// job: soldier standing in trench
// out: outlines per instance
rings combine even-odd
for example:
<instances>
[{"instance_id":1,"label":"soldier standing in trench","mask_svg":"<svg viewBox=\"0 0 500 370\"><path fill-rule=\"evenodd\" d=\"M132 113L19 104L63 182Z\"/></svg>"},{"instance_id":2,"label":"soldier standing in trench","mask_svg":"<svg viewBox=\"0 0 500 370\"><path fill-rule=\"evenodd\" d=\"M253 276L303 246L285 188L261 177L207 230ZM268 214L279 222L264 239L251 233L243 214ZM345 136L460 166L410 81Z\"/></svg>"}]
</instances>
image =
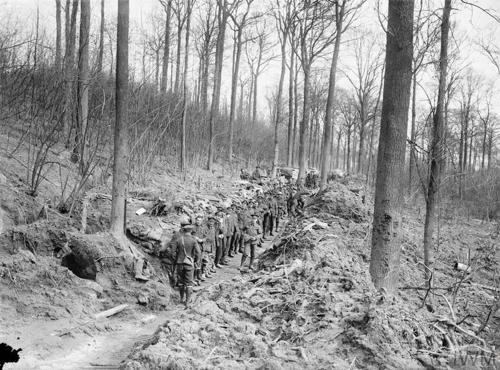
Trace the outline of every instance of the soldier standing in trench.
<instances>
[{"instance_id":1,"label":"soldier standing in trench","mask_svg":"<svg viewBox=\"0 0 500 370\"><path fill-rule=\"evenodd\" d=\"M194 284L194 279L195 263L200 262L201 255L197 240L194 237L191 233L193 229L193 225L186 218L181 221L181 229L174 243L173 250L175 257L176 266L179 283L180 298L181 302L185 304L186 308L189 306Z\"/></svg>"},{"instance_id":2,"label":"soldier standing in trench","mask_svg":"<svg viewBox=\"0 0 500 370\"><path fill-rule=\"evenodd\" d=\"M248 257L250 256L249 266L249 270L253 270L253 264L255 259L255 255L256 247L262 244L262 240L259 236L260 233L259 222L258 223L259 215L256 213L252 213L252 220L248 224L244 226L243 236L244 244L244 248L239 270L242 271L245 263Z\"/></svg>"}]
</instances>

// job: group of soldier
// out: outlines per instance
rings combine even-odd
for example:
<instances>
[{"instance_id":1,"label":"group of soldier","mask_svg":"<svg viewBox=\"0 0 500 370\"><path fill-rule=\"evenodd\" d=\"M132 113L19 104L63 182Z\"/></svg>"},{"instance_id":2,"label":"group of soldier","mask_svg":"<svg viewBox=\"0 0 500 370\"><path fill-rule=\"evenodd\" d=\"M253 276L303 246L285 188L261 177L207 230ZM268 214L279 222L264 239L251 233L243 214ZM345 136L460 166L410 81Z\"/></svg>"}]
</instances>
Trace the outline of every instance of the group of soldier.
<instances>
[{"instance_id":1,"label":"group of soldier","mask_svg":"<svg viewBox=\"0 0 500 370\"><path fill-rule=\"evenodd\" d=\"M234 257L241 252L240 271L253 270L256 254L256 249L263 245L263 240L273 236L277 231L281 221L290 208L283 190L276 187L253 198L234 203L226 208L222 206L218 207L216 212L207 214L200 212L190 216L182 216L180 223L180 230L173 235L171 239L163 241L159 252L160 256L169 276L171 284L179 288L181 302L188 306L192 295L193 287L210 278L229 263L229 259Z\"/></svg>"}]
</instances>

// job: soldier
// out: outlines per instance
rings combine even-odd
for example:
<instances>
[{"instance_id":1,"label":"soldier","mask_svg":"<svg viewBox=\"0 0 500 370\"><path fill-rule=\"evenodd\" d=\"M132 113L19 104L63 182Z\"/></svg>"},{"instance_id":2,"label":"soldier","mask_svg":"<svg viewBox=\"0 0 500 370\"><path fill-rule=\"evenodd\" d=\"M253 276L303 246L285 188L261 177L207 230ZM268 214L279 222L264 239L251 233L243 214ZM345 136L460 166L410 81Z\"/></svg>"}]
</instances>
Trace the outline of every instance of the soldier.
<instances>
[{"instance_id":1,"label":"soldier","mask_svg":"<svg viewBox=\"0 0 500 370\"><path fill-rule=\"evenodd\" d=\"M276 195L271 195L269 199L269 214L270 212L269 221L269 226L270 236L274 236L273 231L276 232L277 230L277 223L279 223L279 221L277 221L278 217L278 203L276 199Z\"/></svg>"},{"instance_id":2,"label":"soldier","mask_svg":"<svg viewBox=\"0 0 500 370\"><path fill-rule=\"evenodd\" d=\"M260 233L258 219L258 214L253 213L252 217L252 221L245 227L243 232L244 244L244 249L241 261L239 270L242 271L247 258L250 256L249 266L249 270L253 270L253 265L255 257L255 251L257 246L262 244L262 240L259 236Z\"/></svg>"},{"instance_id":3,"label":"soldier","mask_svg":"<svg viewBox=\"0 0 500 370\"><path fill-rule=\"evenodd\" d=\"M207 239L208 230L207 226L203 224L203 215L197 214L195 219L195 223L193 229L192 234L195 238L197 240L200 251L201 256L200 260L196 263L195 268L195 281L199 284L200 280L202 282L206 280L205 275L202 270L203 270L203 264L207 262L207 256L205 250L204 245Z\"/></svg>"},{"instance_id":4,"label":"soldier","mask_svg":"<svg viewBox=\"0 0 500 370\"><path fill-rule=\"evenodd\" d=\"M216 273L215 264L214 265L216 242L216 236L215 217L209 217L207 221L206 228L207 232L206 237L204 244L205 256L205 262L202 257L202 273L204 273L207 278L211 278L212 274Z\"/></svg>"},{"instance_id":5,"label":"soldier","mask_svg":"<svg viewBox=\"0 0 500 370\"><path fill-rule=\"evenodd\" d=\"M215 247L216 245L215 260L215 267L220 269L222 264L223 258L224 247L225 241L225 229L224 216L223 212L219 209L217 213L216 222L215 232L216 238L216 242Z\"/></svg>"},{"instance_id":6,"label":"soldier","mask_svg":"<svg viewBox=\"0 0 500 370\"><path fill-rule=\"evenodd\" d=\"M166 271L169 279L170 285L173 287L177 286L178 280L177 282L176 263L174 249L176 239L178 235L178 231L175 231L170 239L163 239L161 243L160 249L158 250L158 254L162 265Z\"/></svg>"},{"instance_id":7,"label":"soldier","mask_svg":"<svg viewBox=\"0 0 500 370\"><path fill-rule=\"evenodd\" d=\"M271 232L271 236L272 235L271 226L271 204L270 199L266 197L263 203L262 208L262 230L263 238L267 238L266 237L267 232Z\"/></svg>"},{"instance_id":8,"label":"soldier","mask_svg":"<svg viewBox=\"0 0 500 370\"><path fill-rule=\"evenodd\" d=\"M237 239L239 238L238 217L236 211L236 207L233 203L229 209L228 218L228 224L230 237L229 241L229 245L228 256L232 258L236 255L237 251L236 250Z\"/></svg>"},{"instance_id":9,"label":"soldier","mask_svg":"<svg viewBox=\"0 0 500 370\"><path fill-rule=\"evenodd\" d=\"M173 244L177 272L179 283L179 287L181 303L184 303L187 309L190 303L194 281L194 275L195 265L200 259L200 249L199 251L198 243L191 233L193 229L193 225L188 222L190 221L184 218L181 222L181 229Z\"/></svg>"}]
</instances>

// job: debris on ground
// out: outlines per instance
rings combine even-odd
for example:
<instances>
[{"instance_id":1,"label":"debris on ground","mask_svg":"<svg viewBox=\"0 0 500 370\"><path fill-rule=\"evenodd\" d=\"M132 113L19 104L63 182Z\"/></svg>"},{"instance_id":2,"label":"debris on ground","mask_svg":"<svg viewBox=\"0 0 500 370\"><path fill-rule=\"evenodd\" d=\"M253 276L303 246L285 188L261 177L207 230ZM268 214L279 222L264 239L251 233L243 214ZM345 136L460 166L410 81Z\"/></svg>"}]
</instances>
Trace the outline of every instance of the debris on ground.
<instances>
[{"instance_id":1,"label":"debris on ground","mask_svg":"<svg viewBox=\"0 0 500 370\"><path fill-rule=\"evenodd\" d=\"M151 339L134 350L121 368L128 369L154 369L158 368L207 369L408 369L445 368L452 363L461 350L474 347L485 353L492 350L483 339L474 334L473 326L453 319L462 318L467 311L457 302L456 311L450 316L449 302L434 293L433 310L421 305L421 297L413 291L402 289L393 297L374 289L369 274L369 211L362 198L362 191L353 191L343 184L336 184L309 200L304 215L290 220L273 246L259 257L259 270L253 274L244 275L230 282L222 282L199 291L190 310L179 311L162 326ZM404 239L405 256L401 273L403 284L414 283L419 274L415 262L410 268L407 260L420 258L419 253L409 246L415 244L413 234ZM445 271L449 280L456 282L461 272L454 271L452 261ZM487 311L485 307L472 311L477 319L486 317ZM484 262L491 251L476 258ZM477 303L485 300L485 296L473 297ZM492 327L482 337L492 335Z\"/></svg>"}]
</instances>

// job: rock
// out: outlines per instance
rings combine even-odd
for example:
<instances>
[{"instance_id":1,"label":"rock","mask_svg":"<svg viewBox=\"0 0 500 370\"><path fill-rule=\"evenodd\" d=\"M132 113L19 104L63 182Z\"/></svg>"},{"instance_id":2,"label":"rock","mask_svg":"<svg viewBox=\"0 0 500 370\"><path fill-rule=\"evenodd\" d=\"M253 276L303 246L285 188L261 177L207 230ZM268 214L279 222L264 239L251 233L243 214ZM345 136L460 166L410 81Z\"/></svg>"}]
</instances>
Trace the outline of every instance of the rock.
<instances>
[{"instance_id":1,"label":"rock","mask_svg":"<svg viewBox=\"0 0 500 370\"><path fill-rule=\"evenodd\" d=\"M7 183L7 179L5 175L0 173L0 185L5 185Z\"/></svg>"},{"instance_id":2,"label":"rock","mask_svg":"<svg viewBox=\"0 0 500 370\"><path fill-rule=\"evenodd\" d=\"M138 304L146 306L149 302L149 298L144 293L140 293L137 298Z\"/></svg>"}]
</instances>

